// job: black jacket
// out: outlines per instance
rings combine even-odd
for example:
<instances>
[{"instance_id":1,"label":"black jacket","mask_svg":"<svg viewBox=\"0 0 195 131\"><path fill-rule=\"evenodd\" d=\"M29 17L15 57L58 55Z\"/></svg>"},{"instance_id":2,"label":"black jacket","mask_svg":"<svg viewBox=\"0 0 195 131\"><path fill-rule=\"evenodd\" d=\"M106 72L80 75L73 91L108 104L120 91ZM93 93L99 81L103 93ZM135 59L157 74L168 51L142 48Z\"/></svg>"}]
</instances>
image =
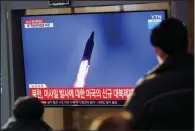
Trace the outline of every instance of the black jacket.
<instances>
[{"instance_id":1,"label":"black jacket","mask_svg":"<svg viewBox=\"0 0 195 131\"><path fill-rule=\"evenodd\" d=\"M180 55L168 58L165 62L154 69L145 76L136 88L129 102L126 107L126 110L130 111L134 116L134 130L193 130L194 122L194 62L194 57L188 53L184 55Z\"/></svg>"},{"instance_id":2,"label":"black jacket","mask_svg":"<svg viewBox=\"0 0 195 131\"><path fill-rule=\"evenodd\" d=\"M29 120L31 121L27 120L18 120L13 117L11 117L1 130L2 131L52 131L52 128L46 123L42 120Z\"/></svg>"}]
</instances>

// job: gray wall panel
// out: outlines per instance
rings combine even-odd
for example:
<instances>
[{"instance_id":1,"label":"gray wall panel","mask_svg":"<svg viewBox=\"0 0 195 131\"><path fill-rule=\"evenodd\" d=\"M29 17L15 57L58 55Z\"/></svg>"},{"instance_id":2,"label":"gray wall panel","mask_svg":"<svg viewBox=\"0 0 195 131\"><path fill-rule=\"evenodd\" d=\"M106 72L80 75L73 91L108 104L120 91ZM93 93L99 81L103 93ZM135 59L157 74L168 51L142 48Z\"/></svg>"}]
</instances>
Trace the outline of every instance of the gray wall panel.
<instances>
[{"instance_id":1,"label":"gray wall panel","mask_svg":"<svg viewBox=\"0 0 195 131\"><path fill-rule=\"evenodd\" d=\"M173 1L171 2L171 6L172 16L180 19L185 23L186 23L186 26L190 25L189 24L188 16L189 18L188 9L188 4L189 4L187 0L182 0L184 1Z\"/></svg>"},{"instance_id":2,"label":"gray wall panel","mask_svg":"<svg viewBox=\"0 0 195 131\"><path fill-rule=\"evenodd\" d=\"M1 103L1 125L5 123L10 114L10 100L9 89L9 85L8 68L8 57L7 46L6 31L6 19L5 2L2 2L1 5L1 65L2 81L2 86Z\"/></svg>"}]
</instances>

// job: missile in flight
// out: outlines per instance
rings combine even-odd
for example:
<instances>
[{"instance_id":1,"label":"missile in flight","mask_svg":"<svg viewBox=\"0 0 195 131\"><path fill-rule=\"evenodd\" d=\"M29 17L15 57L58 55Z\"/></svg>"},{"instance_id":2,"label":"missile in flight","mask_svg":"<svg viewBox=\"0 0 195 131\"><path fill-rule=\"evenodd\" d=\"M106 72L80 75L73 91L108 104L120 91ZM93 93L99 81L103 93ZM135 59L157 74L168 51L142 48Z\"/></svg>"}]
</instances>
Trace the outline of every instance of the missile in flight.
<instances>
[{"instance_id":1,"label":"missile in flight","mask_svg":"<svg viewBox=\"0 0 195 131\"><path fill-rule=\"evenodd\" d=\"M90 63L90 61L93 49L94 45L94 32L92 32L87 42L85 47L84 52L82 59L82 62L84 60L88 60L88 63Z\"/></svg>"}]
</instances>

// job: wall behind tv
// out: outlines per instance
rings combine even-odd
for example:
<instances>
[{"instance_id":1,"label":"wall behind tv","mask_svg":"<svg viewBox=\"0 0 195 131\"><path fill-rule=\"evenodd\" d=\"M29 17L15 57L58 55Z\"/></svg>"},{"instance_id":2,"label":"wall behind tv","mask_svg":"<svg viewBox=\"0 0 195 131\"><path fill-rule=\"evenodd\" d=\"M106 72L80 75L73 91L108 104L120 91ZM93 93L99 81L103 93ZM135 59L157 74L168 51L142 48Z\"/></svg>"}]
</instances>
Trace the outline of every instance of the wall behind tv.
<instances>
[{"instance_id":1,"label":"wall behind tv","mask_svg":"<svg viewBox=\"0 0 195 131\"><path fill-rule=\"evenodd\" d=\"M12 57L11 58L10 55L11 50L8 50L11 45L10 40L11 42L11 36L8 37L6 27L10 27L11 23L9 21L7 26L6 24L6 20L7 14L6 9L8 12L8 16L10 17L10 10L21 9L48 8L47 1L2 1L1 8L1 63L2 79L3 81L2 86L3 90L3 94L1 94L1 125L5 123L10 115L11 115L11 104L12 106L14 99L13 94L13 83L10 78L13 74L12 66L9 66L10 61L11 63ZM187 0L179 1L173 1L171 2L171 6L172 10L171 11L172 16L174 16L182 20L186 23L188 23L188 12L187 14L188 8L188 4ZM156 2L160 2L159 0L153 1L143 1L135 0L137 1L132 1L128 0L130 1L74 1L72 2L72 6L84 6L105 5L113 5L120 4L143 3Z\"/></svg>"}]
</instances>

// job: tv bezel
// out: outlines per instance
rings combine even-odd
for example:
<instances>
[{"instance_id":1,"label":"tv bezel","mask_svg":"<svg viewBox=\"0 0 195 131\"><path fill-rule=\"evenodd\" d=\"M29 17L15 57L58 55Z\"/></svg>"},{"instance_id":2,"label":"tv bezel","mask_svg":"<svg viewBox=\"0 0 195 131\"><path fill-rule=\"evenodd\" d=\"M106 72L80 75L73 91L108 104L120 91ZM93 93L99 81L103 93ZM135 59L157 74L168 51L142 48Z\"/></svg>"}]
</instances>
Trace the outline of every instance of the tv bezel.
<instances>
[{"instance_id":1,"label":"tv bezel","mask_svg":"<svg viewBox=\"0 0 195 131\"><path fill-rule=\"evenodd\" d=\"M94 12L76 13L66 13L52 14L30 15L26 15L26 14L25 10L17 10L11 11L11 30L12 40L13 66L13 73L14 91L14 100L21 96L27 96L26 79L25 75L24 56L23 50L22 31L22 17L44 16L49 16L70 15L74 15L93 14L105 14L124 13L142 12L146 12L163 11L165 14L165 19L169 18L168 17L168 9L158 9L154 10L143 10L125 11L119 11L101 12ZM45 106L48 107L59 107L57 106ZM72 107L70 106L59 106L62 107ZM79 107L84 107L82 106L76 106ZM90 106L93 107L97 107L95 106ZM113 107L117 107L115 106L110 106Z\"/></svg>"}]
</instances>

